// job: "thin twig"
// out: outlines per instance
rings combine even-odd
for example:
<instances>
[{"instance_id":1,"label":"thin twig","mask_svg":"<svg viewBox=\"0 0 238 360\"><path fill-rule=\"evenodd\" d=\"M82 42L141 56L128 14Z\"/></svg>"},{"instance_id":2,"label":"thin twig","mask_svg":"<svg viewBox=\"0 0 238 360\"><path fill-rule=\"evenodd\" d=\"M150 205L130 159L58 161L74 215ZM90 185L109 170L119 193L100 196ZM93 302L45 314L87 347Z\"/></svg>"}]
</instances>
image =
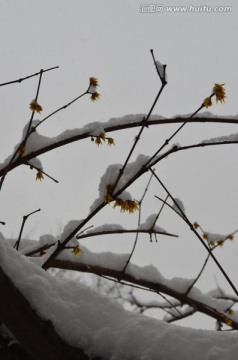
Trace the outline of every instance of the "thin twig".
<instances>
[{"instance_id":1,"label":"thin twig","mask_svg":"<svg viewBox=\"0 0 238 360\"><path fill-rule=\"evenodd\" d=\"M148 190L148 189L153 177L153 174L151 174L151 175L145 189L141 198L139 201L139 209L138 222L138 226L140 225L141 219L141 207L146 194ZM134 243L130 254L123 269L123 273L125 272L128 266L133 255L138 241L139 233L137 231Z\"/></svg>"},{"instance_id":2,"label":"thin twig","mask_svg":"<svg viewBox=\"0 0 238 360\"><path fill-rule=\"evenodd\" d=\"M197 282L201 276L205 268L210 257L210 253L209 253L206 258L202 267L200 271L196 277L193 281L191 285L190 285L185 293L185 295L188 295L189 294L191 290Z\"/></svg>"},{"instance_id":3,"label":"thin twig","mask_svg":"<svg viewBox=\"0 0 238 360\"><path fill-rule=\"evenodd\" d=\"M3 86L15 83L21 83L21 82L30 78L36 76L40 74L41 71L44 72L46 72L56 69L60 68L58 67L60 66L57 66L44 70L41 70L40 72L27 76L23 78L20 78L16 80L10 81L3 83L0 84L0 87Z\"/></svg>"},{"instance_id":4,"label":"thin twig","mask_svg":"<svg viewBox=\"0 0 238 360\"><path fill-rule=\"evenodd\" d=\"M88 89L87 91L77 97L68 103L62 106L54 111L43 119L35 126L34 125L34 130L49 118L51 117L60 111L64 109L65 109L71 105L79 99L88 93Z\"/></svg>"},{"instance_id":5,"label":"thin twig","mask_svg":"<svg viewBox=\"0 0 238 360\"><path fill-rule=\"evenodd\" d=\"M168 195L167 195L157 215L156 216L151 228L152 229L154 228L158 219L161 214L164 207L168 198ZM151 237L151 242L152 240L152 234L150 235ZM157 242L157 239L156 240Z\"/></svg>"},{"instance_id":6,"label":"thin twig","mask_svg":"<svg viewBox=\"0 0 238 360\"><path fill-rule=\"evenodd\" d=\"M20 148L22 147L24 148L29 137L32 123L34 116L35 111L32 111L32 114L29 123L25 138L24 139L19 145L11 158L3 173L0 183L0 191L1 191L3 183L5 179L5 177L10 169L11 165L14 161L16 157L19 153ZM40 74L37 88L35 100L37 102L38 97L40 88L43 71L42 69L39 73ZM19 155L20 159L22 156L23 155Z\"/></svg>"},{"instance_id":7,"label":"thin twig","mask_svg":"<svg viewBox=\"0 0 238 360\"><path fill-rule=\"evenodd\" d=\"M114 234L133 233L142 233L149 234L150 232L162 235L167 235L173 237L178 237L178 235L172 234L164 231L157 231L153 229L116 229L118 230L113 230L97 231L84 234L75 236L77 239L81 239L94 236L98 236L105 235Z\"/></svg>"},{"instance_id":8,"label":"thin twig","mask_svg":"<svg viewBox=\"0 0 238 360\"><path fill-rule=\"evenodd\" d=\"M35 166L34 165L27 162L26 161L26 165L30 167L31 169L33 168L39 172L40 172L46 176L47 177L54 181L55 183L59 183L59 181L54 178L47 173L42 169Z\"/></svg>"},{"instance_id":9,"label":"thin twig","mask_svg":"<svg viewBox=\"0 0 238 360\"><path fill-rule=\"evenodd\" d=\"M161 87L149 111L146 117L146 118L143 119L142 125L137 136L135 138L134 142L130 151L125 161L123 166L120 170L117 178L113 186L112 193L114 192L120 180L129 161L134 151L136 146L139 141L143 131L148 124L147 123L152 113L163 90L167 83L167 82L165 79L165 74L163 79L159 74L162 83ZM152 49L151 52L154 59L153 51Z\"/></svg>"},{"instance_id":10,"label":"thin twig","mask_svg":"<svg viewBox=\"0 0 238 360\"><path fill-rule=\"evenodd\" d=\"M201 269L196 277L192 283L188 288L186 292L186 295L190 292L193 287L197 282L201 276L203 272L210 257L210 253L209 253L205 260L203 265ZM233 235L238 232L238 229L227 235L223 242L227 241L228 240L230 235ZM213 251L218 247L221 245L217 244L211 248L210 246L210 250ZM204 232L200 225L198 225L200 229Z\"/></svg>"},{"instance_id":11,"label":"thin twig","mask_svg":"<svg viewBox=\"0 0 238 360\"><path fill-rule=\"evenodd\" d=\"M183 215L182 217L187 224L194 233L201 243L205 248L212 258L230 285L237 296L238 296L238 292L235 286L221 265L214 255L211 250L206 244L198 233L195 229L192 224L189 220L186 215L181 208L169 191L152 169L149 170L154 174L154 175L157 180L169 196L177 206L179 210Z\"/></svg>"},{"instance_id":12,"label":"thin twig","mask_svg":"<svg viewBox=\"0 0 238 360\"><path fill-rule=\"evenodd\" d=\"M15 244L14 247L14 249L15 247L17 251L19 248L20 243L22 234L25 224L25 223L28 218L28 217L37 212L41 211L41 209L37 209L39 210L36 210L28 214L23 216L23 218L21 227L18 239Z\"/></svg>"}]
</instances>

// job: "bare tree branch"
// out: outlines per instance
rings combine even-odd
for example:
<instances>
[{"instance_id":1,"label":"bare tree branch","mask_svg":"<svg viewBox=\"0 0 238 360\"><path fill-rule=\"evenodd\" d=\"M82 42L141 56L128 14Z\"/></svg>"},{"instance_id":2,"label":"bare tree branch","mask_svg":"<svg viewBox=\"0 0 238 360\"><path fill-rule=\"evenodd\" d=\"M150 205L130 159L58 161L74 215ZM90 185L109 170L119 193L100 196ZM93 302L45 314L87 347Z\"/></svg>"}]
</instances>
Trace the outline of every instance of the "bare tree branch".
<instances>
[{"instance_id":1,"label":"bare tree branch","mask_svg":"<svg viewBox=\"0 0 238 360\"><path fill-rule=\"evenodd\" d=\"M179 292L165 285L158 282L154 282L147 280L136 278L129 274L122 271L120 271L93 265L79 263L79 262L66 261L60 260L56 258L52 260L50 266L56 268L68 270L72 270L81 272L92 273L96 275L101 276L113 278L120 282L125 280L129 285L134 284L141 287L145 289L151 290L156 293L160 292L164 294L168 295L177 299L183 304L187 304L189 305L198 311L207 315L221 322L226 323L227 316L225 318L224 314L193 298L188 295ZM234 329L238 330L238 323L233 320L231 325Z\"/></svg>"}]
</instances>

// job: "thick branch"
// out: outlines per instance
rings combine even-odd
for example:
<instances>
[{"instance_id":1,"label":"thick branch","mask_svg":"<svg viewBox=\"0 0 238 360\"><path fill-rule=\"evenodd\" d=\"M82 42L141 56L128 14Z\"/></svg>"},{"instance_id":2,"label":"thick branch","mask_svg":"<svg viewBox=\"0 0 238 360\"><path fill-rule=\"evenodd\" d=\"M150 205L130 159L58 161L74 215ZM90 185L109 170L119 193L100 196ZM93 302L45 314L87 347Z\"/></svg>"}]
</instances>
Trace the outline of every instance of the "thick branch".
<instances>
[{"instance_id":1,"label":"thick branch","mask_svg":"<svg viewBox=\"0 0 238 360\"><path fill-rule=\"evenodd\" d=\"M0 317L1 321L5 323L8 328L17 339L25 350L33 359L37 360L41 359L48 360L70 360L88 360L88 358L81 349L75 348L64 342L55 331L51 322L46 320L41 319L29 303L14 285L9 277L4 272L0 265Z\"/></svg>"},{"instance_id":2,"label":"thick branch","mask_svg":"<svg viewBox=\"0 0 238 360\"><path fill-rule=\"evenodd\" d=\"M45 153L68 144L91 137L91 132L85 132L84 134L76 135L70 137L62 140L57 141L49 145L32 152L24 156L17 159L8 167L8 172L20 165L25 164L32 159L41 155ZM187 119L179 117L172 119L167 119L149 120L146 122L147 126L156 125L171 124L180 123L184 123L185 119L187 123L215 123L238 124L238 119L228 118L209 118L203 117L205 118L200 117L186 120ZM139 120L141 121L126 124L110 126L105 126L104 130L106 133L115 131L144 126L144 120ZM6 167L5 167L0 170L0 178L4 174ZM203 146L208 146L208 144L204 144ZM233 143L232 141L228 143ZM211 145L216 145L215 143Z\"/></svg>"},{"instance_id":3,"label":"thick branch","mask_svg":"<svg viewBox=\"0 0 238 360\"><path fill-rule=\"evenodd\" d=\"M120 281L125 281L145 288L153 291L157 293L160 292L175 298L179 300L183 304L187 304L189 305L198 311L207 315L221 322L225 322L226 317L218 311L196 300L185 294L179 292L165 285L147 280L136 278L122 271L114 270L98 266L91 265L67 261L60 260L56 259L51 260L50 267L58 268L68 270L75 270L75 271L91 273L101 276L111 277ZM238 323L232 320L232 327L238 331Z\"/></svg>"}]
</instances>

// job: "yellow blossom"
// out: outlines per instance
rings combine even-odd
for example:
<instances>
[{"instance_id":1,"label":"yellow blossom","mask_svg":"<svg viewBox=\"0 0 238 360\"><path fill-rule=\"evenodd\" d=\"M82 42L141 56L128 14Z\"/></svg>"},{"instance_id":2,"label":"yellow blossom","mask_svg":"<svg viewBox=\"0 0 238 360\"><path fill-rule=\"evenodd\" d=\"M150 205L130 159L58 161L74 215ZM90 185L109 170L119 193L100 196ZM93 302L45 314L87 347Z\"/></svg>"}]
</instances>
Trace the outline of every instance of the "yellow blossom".
<instances>
[{"instance_id":1,"label":"yellow blossom","mask_svg":"<svg viewBox=\"0 0 238 360\"><path fill-rule=\"evenodd\" d=\"M73 248L72 252L75 256L79 256L81 252L82 254L83 250L78 246L76 246L74 247Z\"/></svg>"},{"instance_id":2,"label":"yellow blossom","mask_svg":"<svg viewBox=\"0 0 238 360\"><path fill-rule=\"evenodd\" d=\"M230 309L231 310L228 310L229 315L232 315L230 316L234 315L234 310Z\"/></svg>"},{"instance_id":3,"label":"yellow blossom","mask_svg":"<svg viewBox=\"0 0 238 360\"><path fill-rule=\"evenodd\" d=\"M42 171L38 171L36 175L36 180L38 180L42 181L44 178Z\"/></svg>"},{"instance_id":4,"label":"yellow blossom","mask_svg":"<svg viewBox=\"0 0 238 360\"><path fill-rule=\"evenodd\" d=\"M98 146L103 143L102 142L102 141L100 137L96 137L95 142Z\"/></svg>"},{"instance_id":5,"label":"yellow blossom","mask_svg":"<svg viewBox=\"0 0 238 360\"><path fill-rule=\"evenodd\" d=\"M215 242L214 241L210 241L210 246L213 246L211 247L215 246Z\"/></svg>"},{"instance_id":6,"label":"yellow blossom","mask_svg":"<svg viewBox=\"0 0 238 360\"><path fill-rule=\"evenodd\" d=\"M114 145L115 145L114 139L109 137L108 139L107 137L108 144L109 146Z\"/></svg>"},{"instance_id":7,"label":"yellow blossom","mask_svg":"<svg viewBox=\"0 0 238 360\"><path fill-rule=\"evenodd\" d=\"M131 200L127 200L128 210L126 210L130 213L132 213L138 210L139 210L139 203L137 201Z\"/></svg>"},{"instance_id":8,"label":"yellow blossom","mask_svg":"<svg viewBox=\"0 0 238 360\"><path fill-rule=\"evenodd\" d=\"M217 240L217 243L219 246L223 246L224 241L223 240L219 240L218 242Z\"/></svg>"},{"instance_id":9,"label":"yellow blossom","mask_svg":"<svg viewBox=\"0 0 238 360\"><path fill-rule=\"evenodd\" d=\"M219 84L215 83L213 90L214 95L215 93L216 98L216 102L220 101L221 103L225 101L225 96L226 98L224 86L226 84Z\"/></svg>"},{"instance_id":10,"label":"yellow blossom","mask_svg":"<svg viewBox=\"0 0 238 360\"><path fill-rule=\"evenodd\" d=\"M139 210L139 205L137 201L132 200L128 200L124 201L124 200L118 198L115 202L113 208L116 208L117 206L121 207L121 212L125 212L132 213L138 210Z\"/></svg>"},{"instance_id":11,"label":"yellow blossom","mask_svg":"<svg viewBox=\"0 0 238 360\"><path fill-rule=\"evenodd\" d=\"M194 222L193 226L196 230L199 226L200 225L196 222Z\"/></svg>"},{"instance_id":12,"label":"yellow blossom","mask_svg":"<svg viewBox=\"0 0 238 360\"><path fill-rule=\"evenodd\" d=\"M18 150L18 154L21 156L25 154L26 150L26 146L25 148L23 145L21 145Z\"/></svg>"},{"instance_id":13,"label":"yellow blossom","mask_svg":"<svg viewBox=\"0 0 238 360\"><path fill-rule=\"evenodd\" d=\"M232 240L234 239L234 236L231 234L227 236L227 239Z\"/></svg>"},{"instance_id":14,"label":"yellow blossom","mask_svg":"<svg viewBox=\"0 0 238 360\"><path fill-rule=\"evenodd\" d=\"M99 138L100 136L103 140L104 141L105 141L106 135L106 134L107 133L103 132L99 134Z\"/></svg>"},{"instance_id":15,"label":"yellow blossom","mask_svg":"<svg viewBox=\"0 0 238 360\"><path fill-rule=\"evenodd\" d=\"M227 325L232 327L233 323L233 321L231 319L227 318L223 321L227 324Z\"/></svg>"},{"instance_id":16,"label":"yellow blossom","mask_svg":"<svg viewBox=\"0 0 238 360\"><path fill-rule=\"evenodd\" d=\"M103 143L101 142L104 141L105 143L106 139L105 136L106 138L106 134L107 133L103 132L98 136L96 137L95 142L98 146Z\"/></svg>"},{"instance_id":17,"label":"yellow blossom","mask_svg":"<svg viewBox=\"0 0 238 360\"><path fill-rule=\"evenodd\" d=\"M90 79L90 86L92 86L97 87L98 85L98 79L94 77L90 77L89 81Z\"/></svg>"},{"instance_id":18,"label":"yellow blossom","mask_svg":"<svg viewBox=\"0 0 238 360\"><path fill-rule=\"evenodd\" d=\"M38 104L37 101L33 100L30 104L29 106L32 111L37 111L35 112L39 113L43 110L41 105Z\"/></svg>"},{"instance_id":19,"label":"yellow blossom","mask_svg":"<svg viewBox=\"0 0 238 360\"><path fill-rule=\"evenodd\" d=\"M124 202L124 201L118 198L118 200L117 198L114 204L113 207L114 208L118 207L116 206L122 207Z\"/></svg>"},{"instance_id":20,"label":"yellow blossom","mask_svg":"<svg viewBox=\"0 0 238 360\"><path fill-rule=\"evenodd\" d=\"M203 105L207 108L212 106L212 104L211 97L206 98L203 102Z\"/></svg>"},{"instance_id":21,"label":"yellow blossom","mask_svg":"<svg viewBox=\"0 0 238 360\"><path fill-rule=\"evenodd\" d=\"M92 101L96 101L99 100L100 96L101 95L97 92L93 92L91 95L91 97L90 97Z\"/></svg>"},{"instance_id":22,"label":"yellow blossom","mask_svg":"<svg viewBox=\"0 0 238 360\"><path fill-rule=\"evenodd\" d=\"M110 203L113 199L113 197L108 193L104 195L104 203Z\"/></svg>"},{"instance_id":23,"label":"yellow blossom","mask_svg":"<svg viewBox=\"0 0 238 360\"><path fill-rule=\"evenodd\" d=\"M202 235L204 239L208 239L208 235L209 234L205 233Z\"/></svg>"}]
</instances>

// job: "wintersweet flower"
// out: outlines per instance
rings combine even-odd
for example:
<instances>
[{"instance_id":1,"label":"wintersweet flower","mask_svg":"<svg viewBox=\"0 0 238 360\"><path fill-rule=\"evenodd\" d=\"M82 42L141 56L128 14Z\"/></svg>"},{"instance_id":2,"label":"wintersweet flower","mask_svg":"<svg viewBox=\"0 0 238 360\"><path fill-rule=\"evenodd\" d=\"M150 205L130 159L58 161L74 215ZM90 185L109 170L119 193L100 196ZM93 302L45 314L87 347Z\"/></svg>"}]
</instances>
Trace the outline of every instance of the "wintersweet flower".
<instances>
[{"instance_id":1,"label":"wintersweet flower","mask_svg":"<svg viewBox=\"0 0 238 360\"><path fill-rule=\"evenodd\" d=\"M114 139L110 137L108 139L107 137L108 144L109 146L114 145L115 145Z\"/></svg>"},{"instance_id":2,"label":"wintersweet flower","mask_svg":"<svg viewBox=\"0 0 238 360\"><path fill-rule=\"evenodd\" d=\"M139 205L137 201L132 200L128 200L124 201L124 200L117 198L113 207L114 208L116 208L118 205L121 209L121 212L128 212L130 215L130 213L134 213L135 211L139 210Z\"/></svg>"},{"instance_id":3,"label":"wintersweet flower","mask_svg":"<svg viewBox=\"0 0 238 360\"><path fill-rule=\"evenodd\" d=\"M99 99L101 95L97 92L93 92L92 94L91 92L91 98L90 96L91 100L91 101L95 101L99 100Z\"/></svg>"},{"instance_id":4,"label":"wintersweet flower","mask_svg":"<svg viewBox=\"0 0 238 360\"><path fill-rule=\"evenodd\" d=\"M194 222L193 226L196 230L199 226L200 225L196 222Z\"/></svg>"},{"instance_id":5,"label":"wintersweet flower","mask_svg":"<svg viewBox=\"0 0 238 360\"><path fill-rule=\"evenodd\" d=\"M98 134L100 135L96 137L95 142L99 147L100 143L101 145L103 140L105 143L106 139L106 133L104 132L100 133L102 134Z\"/></svg>"},{"instance_id":6,"label":"wintersweet flower","mask_svg":"<svg viewBox=\"0 0 238 360\"><path fill-rule=\"evenodd\" d=\"M97 87L98 85L98 79L94 77L90 77L89 82L90 80L90 86L92 86Z\"/></svg>"},{"instance_id":7,"label":"wintersweet flower","mask_svg":"<svg viewBox=\"0 0 238 360\"><path fill-rule=\"evenodd\" d=\"M75 256L79 256L81 252L82 254L83 250L78 246L74 246L76 247L73 247L72 252Z\"/></svg>"},{"instance_id":8,"label":"wintersweet flower","mask_svg":"<svg viewBox=\"0 0 238 360\"><path fill-rule=\"evenodd\" d=\"M127 202L128 210L126 210L130 213L133 213L138 210L139 210L139 203L137 201L133 200L127 200Z\"/></svg>"},{"instance_id":9,"label":"wintersweet flower","mask_svg":"<svg viewBox=\"0 0 238 360\"><path fill-rule=\"evenodd\" d=\"M113 206L113 208L115 208L118 206L121 207L121 212L123 207L124 201L123 200L118 198L118 200L117 198Z\"/></svg>"},{"instance_id":10,"label":"wintersweet flower","mask_svg":"<svg viewBox=\"0 0 238 360\"><path fill-rule=\"evenodd\" d=\"M43 110L41 104L40 106L36 100L33 100L30 104L29 106L32 111L37 111L35 112L39 113Z\"/></svg>"},{"instance_id":11,"label":"wintersweet flower","mask_svg":"<svg viewBox=\"0 0 238 360\"><path fill-rule=\"evenodd\" d=\"M101 143L102 145L102 139L99 137L98 136L95 140L95 143L99 146Z\"/></svg>"},{"instance_id":12,"label":"wintersweet flower","mask_svg":"<svg viewBox=\"0 0 238 360\"><path fill-rule=\"evenodd\" d=\"M110 203L113 199L112 195L108 193L104 195L104 203Z\"/></svg>"},{"instance_id":13,"label":"wintersweet flower","mask_svg":"<svg viewBox=\"0 0 238 360\"><path fill-rule=\"evenodd\" d=\"M36 180L39 181L37 180L42 181L44 178L42 171L38 171L36 175Z\"/></svg>"},{"instance_id":14,"label":"wintersweet flower","mask_svg":"<svg viewBox=\"0 0 238 360\"><path fill-rule=\"evenodd\" d=\"M26 150L26 146L25 148L23 145L21 145L18 150L18 154L21 156L25 154Z\"/></svg>"},{"instance_id":15,"label":"wintersweet flower","mask_svg":"<svg viewBox=\"0 0 238 360\"><path fill-rule=\"evenodd\" d=\"M225 96L226 98L224 86L226 84L219 84L215 83L213 90L213 92L216 97L216 102L220 101L221 103L225 101Z\"/></svg>"},{"instance_id":16,"label":"wintersweet flower","mask_svg":"<svg viewBox=\"0 0 238 360\"><path fill-rule=\"evenodd\" d=\"M203 105L207 108L212 106L212 104L211 97L206 98L203 102Z\"/></svg>"}]
</instances>

